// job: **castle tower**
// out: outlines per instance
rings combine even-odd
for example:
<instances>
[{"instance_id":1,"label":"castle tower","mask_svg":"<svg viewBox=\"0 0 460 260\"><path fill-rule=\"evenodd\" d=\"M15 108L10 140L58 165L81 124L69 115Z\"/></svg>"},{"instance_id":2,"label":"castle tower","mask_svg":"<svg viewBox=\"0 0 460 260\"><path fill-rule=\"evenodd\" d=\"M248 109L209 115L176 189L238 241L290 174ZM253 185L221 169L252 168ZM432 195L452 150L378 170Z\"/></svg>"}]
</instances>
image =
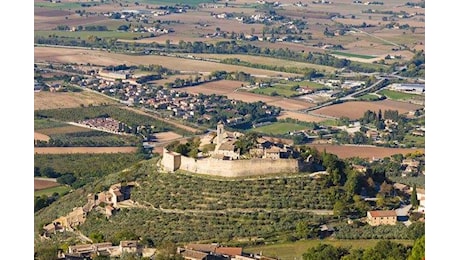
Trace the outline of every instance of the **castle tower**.
<instances>
[{"instance_id":1,"label":"castle tower","mask_svg":"<svg viewBox=\"0 0 460 260\"><path fill-rule=\"evenodd\" d=\"M224 139L224 135L225 131L224 129L224 125L220 120L217 125L217 145L215 146L219 146L222 142Z\"/></svg>"}]
</instances>

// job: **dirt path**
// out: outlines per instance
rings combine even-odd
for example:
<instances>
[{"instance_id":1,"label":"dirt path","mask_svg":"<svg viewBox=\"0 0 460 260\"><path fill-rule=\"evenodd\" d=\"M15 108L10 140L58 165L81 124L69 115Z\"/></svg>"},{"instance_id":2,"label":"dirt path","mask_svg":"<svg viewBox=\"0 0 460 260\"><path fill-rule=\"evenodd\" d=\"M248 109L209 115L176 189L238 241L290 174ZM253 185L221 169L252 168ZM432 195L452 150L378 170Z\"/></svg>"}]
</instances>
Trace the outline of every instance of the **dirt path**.
<instances>
[{"instance_id":1,"label":"dirt path","mask_svg":"<svg viewBox=\"0 0 460 260\"><path fill-rule=\"evenodd\" d=\"M311 213L317 215L333 215L333 210L326 210L304 209L276 209L276 210L261 208L230 208L219 210L212 210L190 209L181 210L177 209L170 209L158 208L147 202L143 201L142 204L138 203L131 204L131 207L134 207L147 209L151 209L163 212L163 213L176 214L184 214L188 213L199 214L212 214L217 213L221 214L232 213L249 213L253 212L262 211L267 213L278 212L288 212L307 213Z\"/></svg>"}]
</instances>

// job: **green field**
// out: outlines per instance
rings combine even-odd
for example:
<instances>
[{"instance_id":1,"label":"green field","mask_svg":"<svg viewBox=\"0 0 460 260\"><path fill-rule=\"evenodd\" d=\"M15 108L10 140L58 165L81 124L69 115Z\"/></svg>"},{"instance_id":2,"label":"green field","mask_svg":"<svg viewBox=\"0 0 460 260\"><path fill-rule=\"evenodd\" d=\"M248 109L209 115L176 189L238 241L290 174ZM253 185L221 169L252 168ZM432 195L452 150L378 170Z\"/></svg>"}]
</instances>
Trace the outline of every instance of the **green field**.
<instances>
[{"instance_id":1,"label":"green field","mask_svg":"<svg viewBox=\"0 0 460 260\"><path fill-rule=\"evenodd\" d=\"M299 124L291 123L283 123L277 122L275 123L255 128L252 131L258 132L264 134L272 134L276 135L281 134L285 134L291 131L295 131L300 130L308 128Z\"/></svg>"},{"instance_id":2,"label":"green field","mask_svg":"<svg viewBox=\"0 0 460 260\"><path fill-rule=\"evenodd\" d=\"M34 121L34 128L35 130L39 129L54 128L68 126L68 124L60 122L50 119L39 119L35 118Z\"/></svg>"},{"instance_id":3,"label":"green field","mask_svg":"<svg viewBox=\"0 0 460 260\"><path fill-rule=\"evenodd\" d=\"M395 100L402 100L415 99L419 99L423 96L420 95L407 93L396 91L385 89L380 91L379 90L378 94L384 95L389 98Z\"/></svg>"},{"instance_id":4,"label":"green field","mask_svg":"<svg viewBox=\"0 0 460 260\"><path fill-rule=\"evenodd\" d=\"M406 134L408 135L405 135L403 143L410 144L411 144L417 147L424 147L425 145L425 137L423 136L415 136L410 134Z\"/></svg>"},{"instance_id":5,"label":"green field","mask_svg":"<svg viewBox=\"0 0 460 260\"><path fill-rule=\"evenodd\" d=\"M302 259L302 254L306 252L310 248L316 246L321 243L328 244L335 246L359 248L364 248L373 247L380 240L331 240L328 239L324 240L303 240L295 242L289 243L285 243L270 245L257 246L244 248L244 252L249 253L258 253L262 252L263 255L270 257L275 257L281 260L291 260ZM392 240L393 242L400 243L406 245L413 245L413 241L409 240Z\"/></svg>"},{"instance_id":6,"label":"green field","mask_svg":"<svg viewBox=\"0 0 460 260\"><path fill-rule=\"evenodd\" d=\"M330 88L320 83L315 82L306 80L300 81L299 82L282 80L279 83L282 85L288 86L290 87L298 85L298 86L302 87L306 87L314 89L328 89Z\"/></svg>"},{"instance_id":7,"label":"green field","mask_svg":"<svg viewBox=\"0 0 460 260\"><path fill-rule=\"evenodd\" d=\"M34 31L34 35L35 37L39 36L44 37L55 36L59 37L78 38L86 40L91 36L96 36L100 38L114 38L119 39L132 40L136 38L140 38L144 35L146 37L150 37L150 33L136 33L132 32L114 31L74 31L76 32L70 31L46 30L42 31Z\"/></svg>"},{"instance_id":8,"label":"green field","mask_svg":"<svg viewBox=\"0 0 460 260\"><path fill-rule=\"evenodd\" d=\"M295 96L299 94L299 92L293 90L292 91L290 86L276 85L272 87L269 87L259 88L252 91L251 92L258 94L273 96L283 96L288 98L291 97Z\"/></svg>"},{"instance_id":9,"label":"green field","mask_svg":"<svg viewBox=\"0 0 460 260\"><path fill-rule=\"evenodd\" d=\"M314 89L324 89L329 87L322 84L306 80L304 81L297 82L281 80L280 82L276 83L269 87L258 88L250 92L253 93L272 96L282 96L288 98L297 96L301 93L294 90L297 88L294 86L301 87L306 87Z\"/></svg>"},{"instance_id":10,"label":"green field","mask_svg":"<svg viewBox=\"0 0 460 260\"><path fill-rule=\"evenodd\" d=\"M187 4L192 6L196 6L201 3L206 3L215 2L211 0L180 0L176 1L162 0L142 0L138 1L135 1L140 3L151 4L160 4L169 5L173 4L170 2L174 2L174 4ZM128 2L136 2L132 0Z\"/></svg>"},{"instance_id":11,"label":"green field","mask_svg":"<svg viewBox=\"0 0 460 260\"><path fill-rule=\"evenodd\" d=\"M82 3L84 2L66 2L56 3L48 2L42 1L44 2L34 2L34 7L50 8L55 9L60 9L62 10L86 8L88 7L82 7ZM85 4L89 4L93 6L100 5L100 3L85 2Z\"/></svg>"},{"instance_id":12,"label":"green field","mask_svg":"<svg viewBox=\"0 0 460 260\"><path fill-rule=\"evenodd\" d=\"M58 186L45 189L37 191L34 192L34 196L41 196L43 195L50 196L54 193L57 193L61 195L71 190L71 188L67 186L61 185L62 186Z\"/></svg>"},{"instance_id":13,"label":"green field","mask_svg":"<svg viewBox=\"0 0 460 260\"><path fill-rule=\"evenodd\" d=\"M379 99L379 97L377 95L373 94L366 94L357 98L360 100L367 101L375 101Z\"/></svg>"},{"instance_id":14,"label":"green field","mask_svg":"<svg viewBox=\"0 0 460 260\"><path fill-rule=\"evenodd\" d=\"M371 59L376 58L375 56L365 55L349 53L337 51L332 51L331 54L339 55L340 56L351 57L365 59Z\"/></svg>"}]
</instances>

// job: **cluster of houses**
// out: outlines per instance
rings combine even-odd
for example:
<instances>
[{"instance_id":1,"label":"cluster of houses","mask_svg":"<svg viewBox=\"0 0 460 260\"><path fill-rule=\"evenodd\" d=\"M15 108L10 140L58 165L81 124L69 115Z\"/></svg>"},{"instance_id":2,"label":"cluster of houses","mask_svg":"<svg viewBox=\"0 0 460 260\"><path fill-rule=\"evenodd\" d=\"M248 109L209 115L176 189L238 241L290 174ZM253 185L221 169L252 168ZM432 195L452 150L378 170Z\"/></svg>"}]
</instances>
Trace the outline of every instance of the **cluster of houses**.
<instances>
[{"instance_id":1,"label":"cluster of houses","mask_svg":"<svg viewBox=\"0 0 460 260\"><path fill-rule=\"evenodd\" d=\"M223 123L219 122L217 126L217 133L214 138L204 137L201 143L206 144L206 140L212 140L211 142L215 144L215 148L213 152L211 152L211 157L214 158L226 160L237 160L241 158L241 151L235 144L241 136L245 136L242 133L225 131ZM278 159L285 159L295 155L292 146L283 142L275 142L264 137L260 137L256 139L255 147L249 150L249 154L251 158Z\"/></svg>"},{"instance_id":2,"label":"cluster of houses","mask_svg":"<svg viewBox=\"0 0 460 260\"><path fill-rule=\"evenodd\" d=\"M184 259L189 260L205 260L209 259L222 260L275 260L275 258L268 257L257 254L252 254L244 253L242 247L226 247L215 243L211 244L196 244L192 243L186 245L182 247L177 247L177 253L181 255Z\"/></svg>"},{"instance_id":3,"label":"cluster of houses","mask_svg":"<svg viewBox=\"0 0 460 260\"><path fill-rule=\"evenodd\" d=\"M86 221L87 214L93 210L96 210L106 215L109 219L120 206L120 202L126 201L130 199L130 192L132 187L136 185L135 183L128 183L124 185L118 183L111 186L107 191L103 191L95 195L90 193L87 197L87 202L84 206L76 207L69 213L56 219L43 227L43 236L47 237L57 232L70 231L74 231L76 227L82 224Z\"/></svg>"},{"instance_id":4,"label":"cluster of houses","mask_svg":"<svg viewBox=\"0 0 460 260\"><path fill-rule=\"evenodd\" d=\"M148 258L152 257L155 253L157 249L145 247L140 244L138 240L122 240L118 245L114 245L110 242L95 243L89 244L81 244L77 245L69 246L67 252L59 251L57 259L93 259L94 256L107 257L119 257L125 253L133 253L139 255L143 257Z\"/></svg>"},{"instance_id":5,"label":"cluster of houses","mask_svg":"<svg viewBox=\"0 0 460 260\"><path fill-rule=\"evenodd\" d=\"M102 257L119 257L123 255L123 253L132 253L147 259L155 259L155 255L157 249L141 245L140 241L136 240L122 240L118 245L114 245L110 242L106 242L85 244L81 244L69 246L67 252L59 250L57 259L92 259L97 256ZM218 260L275 260L277 259L258 254L244 253L242 247L229 247L223 246L217 243L207 244L190 243L176 248L176 253L186 260L205 260L209 259Z\"/></svg>"},{"instance_id":6,"label":"cluster of houses","mask_svg":"<svg viewBox=\"0 0 460 260\"><path fill-rule=\"evenodd\" d=\"M95 118L83 120L78 122L78 123L86 126L90 128L93 128L104 131L117 134L121 132L122 128L122 123L119 121L109 117L97 117L99 118Z\"/></svg>"}]
</instances>

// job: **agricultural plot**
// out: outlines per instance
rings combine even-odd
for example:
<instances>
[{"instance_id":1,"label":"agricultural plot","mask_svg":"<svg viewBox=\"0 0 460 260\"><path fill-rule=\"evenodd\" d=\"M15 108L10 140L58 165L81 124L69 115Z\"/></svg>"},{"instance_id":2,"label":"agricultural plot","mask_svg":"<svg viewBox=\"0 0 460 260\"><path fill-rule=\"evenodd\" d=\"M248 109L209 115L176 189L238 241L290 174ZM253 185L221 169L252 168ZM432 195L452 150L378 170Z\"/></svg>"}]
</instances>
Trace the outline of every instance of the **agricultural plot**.
<instances>
[{"instance_id":1,"label":"agricultural plot","mask_svg":"<svg viewBox=\"0 0 460 260\"><path fill-rule=\"evenodd\" d=\"M35 131L48 136L54 135L58 135L74 133L83 132L90 132L95 130L93 130L88 128L71 125L66 125L68 126L56 127L46 128L42 128Z\"/></svg>"},{"instance_id":2,"label":"agricultural plot","mask_svg":"<svg viewBox=\"0 0 460 260\"><path fill-rule=\"evenodd\" d=\"M42 190L58 186L62 185L58 183L57 183L55 179L46 180L45 178L35 178L34 181L34 190Z\"/></svg>"},{"instance_id":3,"label":"agricultural plot","mask_svg":"<svg viewBox=\"0 0 460 260\"><path fill-rule=\"evenodd\" d=\"M50 137L44 134L36 132L34 132L34 140L49 141Z\"/></svg>"},{"instance_id":4,"label":"agricultural plot","mask_svg":"<svg viewBox=\"0 0 460 260\"><path fill-rule=\"evenodd\" d=\"M110 104L116 104L117 102L112 99L96 93L87 91L77 92L63 92L59 93L55 92L34 92L34 110L52 109L63 108L69 108L85 106L93 105Z\"/></svg>"},{"instance_id":5,"label":"agricultural plot","mask_svg":"<svg viewBox=\"0 0 460 260\"><path fill-rule=\"evenodd\" d=\"M387 89L384 89L378 92L378 94L384 95L390 99L400 101L404 101L416 99L417 100L424 100L424 96L415 94L401 92L399 91L395 91Z\"/></svg>"},{"instance_id":6,"label":"agricultural plot","mask_svg":"<svg viewBox=\"0 0 460 260\"><path fill-rule=\"evenodd\" d=\"M350 53L346 52L332 51L331 54L345 57L350 58L368 59L373 59L376 57L374 56L366 55Z\"/></svg>"},{"instance_id":7,"label":"agricultural plot","mask_svg":"<svg viewBox=\"0 0 460 260\"><path fill-rule=\"evenodd\" d=\"M34 191L34 197L45 195L46 196L51 196L55 193L57 193L61 195L66 193L71 190L71 188L67 186L61 185L58 186L44 189Z\"/></svg>"},{"instance_id":8,"label":"agricultural plot","mask_svg":"<svg viewBox=\"0 0 460 260\"><path fill-rule=\"evenodd\" d=\"M59 37L73 38L90 39L90 37L95 37L111 39L111 38L122 39L135 39L142 38L145 34L133 32L127 32L114 30L112 31L68 31L46 30L40 31L34 31L35 36L49 37L51 35Z\"/></svg>"},{"instance_id":9,"label":"agricultural plot","mask_svg":"<svg viewBox=\"0 0 460 260\"><path fill-rule=\"evenodd\" d=\"M137 151L137 147L34 147L34 154L97 154L118 153L134 153Z\"/></svg>"},{"instance_id":10,"label":"agricultural plot","mask_svg":"<svg viewBox=\"0 0 460 260\"><path fill-rule=\"evenodd\" d=\"M196 57L212 59L221 60L229 58L234 58L238 59L242 61L249 62L254 64L269 65L275 65L284 67L289 68L289 67L304 68L310 68L315 69L319 71L323 71L328 73L333 72L337 69L332 67L303 62L299 62L268 57L256 56L236 54L197 54L189 54Z\"/></svg>"},{"instance_id":11,"label":"agricultural plot","mask_svg":"<svg viewBox=\"0 0 460 260\"><path fill-rule=\"evenodd\" d=\"M320 244L325 244L332 245L336 247L340 247L357 249L360 248L364 249L375 246L379 240L362 239L354 240L347 240L329 239L317 240L309 239L294 242L286 243L280 243L273 245L251 246L244 248L245 252L257 254L258 253L263 252L263 255L274 257L281 260L287 260L302 259L302 255L310 248L317 246ZM391 240L392 242L399 243L403 244L408 246L413 244L413 240Z\"/></svg>"},{"instance_id":12,"label":"agricultural plot","mask_svg":"<svg viewBox=\"0 0 460 260\"><path fill-rule=\"evenodd\" d=\"M289 118L296 119L300 121L309 122L315 122L320 123L318 122L323 122L328 119L322 117L314 116L314 115L297 112L291 111L282 111L280 115L281 116L276 117L279 119L285 119Z\"/></svg>"},{"instance_id":13,"label":"agricultural plot","mask_svg":"<svg viewBox=\"0 0 460 260\"><path fill-rule=\"evenodd\" d=\"M197 94L201 93L207 95L215 94L218 95L226 95L230 93L232 93L236 91L243 86L247 85L247 83L242 81L224 80L221 80L217 81L209 82L196 86L180 88L181 91L185 91L185 92L193 94Z\"/></svg>"},{"instance_id":14,"label":"agricultural plot","mask_svg":"<svg viewBox=\"0 0 460 260\"><path fill-rule=\"evenodd\" d=\"M254 93L272 96L282 96L288 98L298 95L299 95L299 92L292 90L292 87L284 85L278 84L280 85L275 85L271 87L261 87L251 91Z\"/></svg>"},{"instance_id":15,"label":"agricultural plot","mask_svg":"<svg viewBox=\"0 0 460 260\"><path fill-rule=\"evenodd\" d=\"M108 53L103 51L74 49L70 48L36 47L34 49L35 53L34 58L34 62L51 62L70 63L87 64L90 59L92 64L104 66L126 64L127 66L138 65L145 65L154 64L161 65L170 69L178 70L184 73L190 73L190 72L206 74L217 70L221 70L231 72L243 71L254 76L271 77L290 77L301 76L298 74L281 72L261 69L251 68L235 65L231 65L205 61L196 60L165 56L150 55L146 56L136 56L124 54L112 53Z\"/></svg>"},{"instance_id":16,"label":"agricultural plot","mask_svg":"<svg viewBox=\"0 0 460 260\"><path fill-rule=\"evenodd\" d=\"M272 135L280 135L287 134L290 132L294 131L303 130L308 128L299 124L291 123L276 122L271 124L255 128L250 131L253 131L258 132L263 134Z\"/></svg>"},{"instance_id":17,"label":"agricultural plot","mask_svg":"<svg viewBox=\"0 0 460 260\"><path fill-rule=\"evenodd\" d=\"M380 109L382 112L386 110L398 110L399 113L402 114L418 109L423 108L423 106L402 102L395 101L391 100L382 100L384 101L368 102L361 101L353 102L347 102L324 107L314 111L316 115L317 114L335 117L339 118L342 117L347 117L350 119L355 120L360 118L364 115L365 111L370 110L376 112Z\"/></svg>"},{"instance_id":18,"label":"agricultural plot","mask_svg":"<svg viewBox=\"0 0 460 260\"><path fill-rule=\"evenodd\" d=\"M417 151L422 153L426 152L424 148L418 148L414 149L410 148L396 148L378 147L370 146L348 145L340 145L318 144L308 144L308 146L315 147L319 152L324 150L329 153L336 154L340 158L346 158L357 157L369 159L389 157L395 154L403 154L412 153Z\"/></svg>"}]
</instances>

